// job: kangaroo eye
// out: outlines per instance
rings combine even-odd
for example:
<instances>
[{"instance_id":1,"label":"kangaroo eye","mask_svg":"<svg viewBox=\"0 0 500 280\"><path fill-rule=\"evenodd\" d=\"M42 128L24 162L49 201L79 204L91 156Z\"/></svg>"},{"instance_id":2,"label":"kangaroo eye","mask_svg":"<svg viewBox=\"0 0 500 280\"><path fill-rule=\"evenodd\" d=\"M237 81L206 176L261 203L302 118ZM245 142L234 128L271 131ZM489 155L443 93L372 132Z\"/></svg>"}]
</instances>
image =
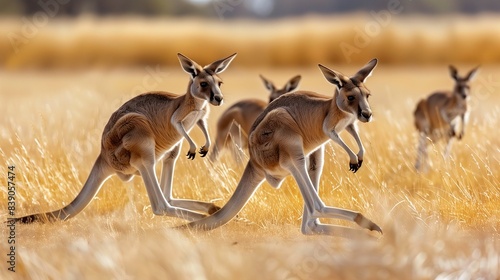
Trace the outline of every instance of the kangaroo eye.
<instances>
[{"instance_id":1,"label":"kangaroo eye","mask_svg":"<svg viewBox=\"0 0 500 280\"><path fill-rule=\"evenodd\" d=\"M206 82L201 82L200 85L203 89L204 88L208 86L208 83Z\"/></svg>"},{"instance_id":2,"label":"kangaroo eye","mask_svg":"<svg viewBox=\"0 0 500 280\"><path fill-rule=\"evenodd\" d=\"M349 101L353 101L355 98L355 96L351 95L352 96L348 96L347 98Z\"/></svg>"},{"instance_id":3,"label":"kangaroo eye","mask_svg":"<svg viewBox=\"0 0 500 280\"><path fill-rule=\"evenodd\" d=\"M219 88L223 83L224 82L219 82L218 84Z\"/></svg>"}]
</instances>

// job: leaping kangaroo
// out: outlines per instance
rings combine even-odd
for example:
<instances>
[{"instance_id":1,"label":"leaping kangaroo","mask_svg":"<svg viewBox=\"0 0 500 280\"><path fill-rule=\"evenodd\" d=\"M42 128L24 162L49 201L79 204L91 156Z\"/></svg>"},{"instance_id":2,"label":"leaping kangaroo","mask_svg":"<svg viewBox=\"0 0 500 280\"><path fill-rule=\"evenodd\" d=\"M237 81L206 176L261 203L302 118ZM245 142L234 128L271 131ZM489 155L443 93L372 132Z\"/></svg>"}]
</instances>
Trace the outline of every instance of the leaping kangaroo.
<instances>
[{"instance_id":1,"label":"leaping kangaroo","mask_svg":"<svg viewBox=\"0 0 500 280\"><path fill-rule=\"evenodd\" d=\"M246 204L265 179L275 188L279 188L285 177L291 174L297 183L305 203L301 231L305 234L350 235L360 230L320 223L318 218L335 218L353 221L364 228L382 233L381 228L358 212L344 209L326 206L318 195L319 183L324 161L324 144L330 139L338 144L346 151L350 158L349 167L354 173L360 168L363 160L364 149L357 131L356 121L369 122L372 118L372 112L368 102L370 92L363 84L377 64L377 59L372 59L352 77L348 77L337 71L332 70L320 64L319 67L326 79L337 87L332 98L306 91L300 91L284 95L272 102L257 119L253 124L249 137L250 158L235 192L224 207L211 216L190 223L180 227L210 230L228 223ZM352 135L358 144L359 151L356 155L344 142L338 134L345 129Z\"/></svg>"},{"instance_id":2,"label":"leaping kangaroo","mask_svg":"<svg viewBox=\"0 0 500 280\"><path fill-rule=\"evenodd\" d=\"M187 154L188 159L194 159L196 154L196 145L188 134L195 124L203 131L206 141L199 151L202 157L206 155L211 144L206 121L209 111L208 103L218 106L224 101L220 87L222 81L218 74L224 71L234 58L235 54L202 67L192 60L179 53L178 57L182 68L190 77L186 94L180 96L166 92L149 92L135 97L123 104L117 111L113 113L103 131L101 143L101 151L82 190L70 204L59 210L16 218L17 222L25 223L64 220L74 217L86 207L98 192L103 183L114 173L124 181L130 181L134 175L142 175L154 214L178 217L190 220L197 220L206 216L200 212L211 214L220 209L215 204L200 201L176 199L172 198L172 184L175 164L180 152L183 138L191 145ZM163 158L163 166L160 184L155 172L155 163Z\"/></svg>"}]
</instances>

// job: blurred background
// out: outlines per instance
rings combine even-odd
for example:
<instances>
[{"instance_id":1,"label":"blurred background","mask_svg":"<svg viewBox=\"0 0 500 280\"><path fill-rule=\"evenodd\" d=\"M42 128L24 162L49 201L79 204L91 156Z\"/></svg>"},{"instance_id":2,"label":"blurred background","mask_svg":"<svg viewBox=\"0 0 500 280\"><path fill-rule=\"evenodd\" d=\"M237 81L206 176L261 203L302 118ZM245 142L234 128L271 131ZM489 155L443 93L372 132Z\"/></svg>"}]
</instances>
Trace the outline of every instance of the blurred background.
<instances>
[{"instance_id":1,"label":"blurred background","mask_svg":"<svg viewBox=\"0 0 500 280\"><path fill-rule=\"evenodd\" d=\"M447 63L492 64L500 62L500 21L498 16L500 2L495 0L480 0L476 1L456 0L433 1L389 0L380 1L358 0L349 1L333 0L190 0L103 1L61 0L17 1L0 0L0 67L7 69L112 67L154 65L177 65L176 53L181 52L207 63L215 58L238 52L238 66L260 66L280 67L297 66L312 66L318 63L364 63L374 56L389 64L428 64Z\"/></svg>"},{"instance_id":2,"label":"blurred background","mask_svg":"<svg viewBox=\"0 0 500 280\"><path fill-rule=\"evenodd\" d=\"M280 88L294 75L303 75L299 87L331 97L335 88L319 73L318 62L350 75L375 56L380 62L367 82L374 121L359 126L366 152L362 169L354 175L348 169L349 157L333 140L327 144L320 194L325 204L359 211L384 228L385 237L374 243L304 236L299 232L303 201L293 178L289 177L279 191L267 186L260 188L235 221L209 233L171 232L168 228L185 222L179 219L154 216L140 176L125 184L113 175L87 209L67 222L18 227L19 275L0 269L0 279L129 279L155 279L165 274L174 279L284 279L283 273L314 279L499 279L500 241L500 140L498 134L500 107L500 0L142 0L0 0L0 104L4 104L0 132L0 172L6 174L7 164L16 164L16 216L58 209L70 202L80 191L100 150L100 138L110 115L129 99L145 91L160 90L183 94L190 78L180 68L176 53L181 52L202 65L238 52L227 71L221 74L225 104L212 108L208 121L210 136L215 140L217 119L232 103L251 97L268 100L268 93L258 75L262 74ZM449 161L440 156L444 148L438 142L429 149L432 166L430 174L415 173L417 135L412 114L418 101L433 91L453 89L447 65L455 64L461 75L481 64L478 76L471 84L471 113L464 139L455 143ZM222 207L231 195L243 171L226 152L217 168L198 155L194 161L185 158L188 147L184 142L174 175L174 197L211 201ZM0 189L0 218L7 217L7 188ZM198 127L189 133L199 148L205 139ZM345 134L345 142L357 152L355 140ZM7 242L0 242L0 252L7 252ZM7 186L7 176L2 176L0 185ZM331 221L351 227L351 222ZM176 252L171 258L164 252Z\"/></svg>"},{"instance_id":3,"label":"blurred background","mask_svg":"<svg viewBox=\"0 0 500 280\"><path fill-rule=\"evenodd\" d=\"M475 1L459 0L450 0L434 1L430 0L414 1L410 0L384 1L357 0L353 1L329 0L311 0L306 2L298 0L173 0L169 1L149 0L140 1L128 0L109 0L105 1L93 0L49 0L41 1L21 0L15 1L1 0L3 14L31 15L39 11L41 6L50 3L57 3L61 5L59 11L60 15L71 16L76 16L87 13L99 15L116 15L131 14L135 15L182 16L191 15L209 17L214 17L218 16L216 7L225 8L230 12L225 16L230 18L245 17L268 19L280 17L297 16L313 13L326 14L339 14L343 13L386 9L389 3L400 3L405 5L404 14L417 13L437 14L450 13L462 13L471 14L485 12L494 12L500 10L500 2L493 0L479 0Z\"/></svg>"}]
</instances>

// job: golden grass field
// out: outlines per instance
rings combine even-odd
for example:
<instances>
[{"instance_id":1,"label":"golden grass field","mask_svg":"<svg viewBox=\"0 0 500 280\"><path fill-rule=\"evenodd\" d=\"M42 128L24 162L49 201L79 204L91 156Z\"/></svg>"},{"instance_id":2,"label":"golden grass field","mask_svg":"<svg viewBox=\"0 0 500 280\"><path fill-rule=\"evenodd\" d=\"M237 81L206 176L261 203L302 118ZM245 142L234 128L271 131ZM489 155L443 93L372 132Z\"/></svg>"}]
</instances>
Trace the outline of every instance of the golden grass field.
<instances>
[{"instance_id":1,"label":"golden grass field","mask_svg":"<svg viewBox=\"0 0 500 280\"><path fill-rule=\"evenodd\" d=\"M182 52L188 55L196 55L199 60L212 61L214 57L225 57L229 53L238 52L240 65L256 67L285 67L296 66L309 67L319 62L350 63L364 63L375 56L389 64L427 64L455 62L479 64L500 63L500 36L500 18L494 15L437 17L424 17L420 16L398 17L394 15L379 23L373 16L362 14L350 14L327 17L310 16L298 19L287 19L257 22L248 20L203 20L196 18L165 19L123 18L95 18L88 16L75 19L54 19L38 22L35 17L0 19L0 42L0 63L7 69L34 69L57 68L84 69L88 67L139 66L154 64L178 66L177 58L172 53Z\"/></svg>"},{"instance_id":2,"label":"golden grass field","mask_svg":"<svg viewBox=\"0 0 500 280\"><path fill-rule=\"evenodd\" d=\"M352 239L324 236L305 236L300 233L302 202L297 186L290 176L278 191L264 184L235 220L211 232L179 231L169 228L185 222L179 218L153 216L141 177L125 184L114 177L107 181L98 195L81 214L65 222L16 226L16 273L7 271L7 228L2 226L0 279L500 279L500 139L498 135L500 112L500 65L484 64L472 86L471 117L463 140L454 144L450 160L446 161L441 157L442 145L436 144L431 150L432 170L427 174L417 174L413 168L416 152L417 136L413 124L412 114L417 101L435 89L451 89L452 83L446 64L411 66L395 65L382 59L366 84L373 94L370 100L374 114L374 122L360 125L361 136L366 147L365 162L356 175L348 172L348 155L333 143L328 143L320 194L326 204L360 211L383 228L384 234L378 240L356 235ZM110 115L124 102L144 90L164 90L180 94L185 92L188 76L177 66L165 67L151 62L149 67L60 70L45 71L29 69L12 71L8 62L0 74L0 102L3 106L3 120L0 126L0 160L1 164L0 219L7 220L7 165L16 165L16 216L58 209L70 202L80 190L100 149L100 135ZM232 103L247 97L268 98L258 74L262 74L281 85L294 75L302 74L301 88L332 96L334 87L325 80L315 65L278 68L263 66L244 67L249 58L245 48L221 76L224 80L225 105L212 109L209 119L209 129L214 139L216 118ZM174 192L176 197L212 201L221 206L231 195L243 171L226 152L221 165L211 166L206 159L198 156L193 162L181 156L175 169ZM209 58L198 56L193 46L186 54L200 63L207 63L234 51L230 48ZM324 62L329 66L346 74L353 74L364 62L336 65ZM191 133L198 145L202 145L202 133L195 127ZM458 68L463 73L476 65L459 63ZM180 49L162 54L173 61ZM331 222L352 227L357 225L340 221ZM353 141L346 141L354 148Z\"/></svg>"}]
</instances>

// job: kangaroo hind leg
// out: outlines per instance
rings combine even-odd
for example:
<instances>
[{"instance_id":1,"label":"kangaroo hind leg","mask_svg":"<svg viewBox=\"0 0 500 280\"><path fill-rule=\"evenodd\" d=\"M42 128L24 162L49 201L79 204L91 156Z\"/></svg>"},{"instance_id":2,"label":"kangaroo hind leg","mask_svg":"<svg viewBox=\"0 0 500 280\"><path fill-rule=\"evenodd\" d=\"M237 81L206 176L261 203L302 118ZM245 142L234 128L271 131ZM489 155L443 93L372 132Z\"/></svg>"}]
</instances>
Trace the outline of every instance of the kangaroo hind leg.
<instances>
[{"instance_id":1,"label":"kangaroo hind leg","mask_svg":"<svg viewBox=\"0 0 500 280\"><path fill-rule=\"evenodd\" d=\"M324 163L324 146L321 146L319 149L313 152L309 155L307 164L308 166L308 174L310 178L315 191L319 194L319 187L320 179ZM302 232L308 234L312 234L308 225L311 220L313 213L313 209L309 209L306 204L304 205L302 221ZM319 219L313 219L314 223L319 224Z\"/></svg>"},{"instance_id":2,"label":"kangaroo hind leg","mask_svg":"<svg viewBox=\"0 0 500 280\"><path fill-rule=\"evenodd\" d=\"M162 186L163 194L168 203L175 207L182 208L193 211L198 211L210 214L214 213L221 208L212 203L204 202L195 200L179 199L174 199L172 193L172 188L175 164L178 158L179 154L182 145L181 143L176 146L168 153L165 156L163 160L163 165L161 178L160 185Z\"/></svg>"},{"instance_id":3,"label":"kangaroo hind leg","mask_svg":"<svg viewBox=\"0 0 500 280\"><path fill-rule=\"evenodd\" d=\"M364 228L377 231L381 233L383 231L377 225L357 212L345 209L331 207L325 206L315 189L315 188L307 171L306 162L303 155L295 154L290 156L290 162L286 163L284 167L288 169L295 179L299 187L301 193L304 199L305 205L308 209L313 209L309 215L309 220L305 221L305 228L308 229L302 232L305 234L316 234L337 235L346 237L350 237L354 234L359 234L360 230L339 226L319 223L316 218L334 218L353 221ZM299 151L299 149L294 150Z\"/></svg>"}]
</instances>

